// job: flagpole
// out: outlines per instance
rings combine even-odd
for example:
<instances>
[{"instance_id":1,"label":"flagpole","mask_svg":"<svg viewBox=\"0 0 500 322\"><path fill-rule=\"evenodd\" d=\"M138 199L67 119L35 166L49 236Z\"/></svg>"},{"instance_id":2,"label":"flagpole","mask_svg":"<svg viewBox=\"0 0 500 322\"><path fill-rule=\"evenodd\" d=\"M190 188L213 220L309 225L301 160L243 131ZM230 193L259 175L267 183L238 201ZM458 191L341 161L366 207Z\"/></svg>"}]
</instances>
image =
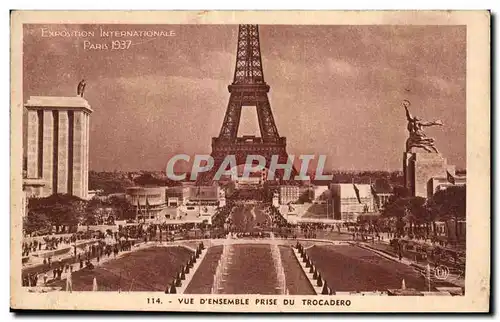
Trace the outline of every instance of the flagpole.
<instances>
[{"instance_id":1,"label":"flagpole","mask_svg":"<svg viewBox=\"0 0 500 322\"><path fill-rule=\"evenodd\" d=\"M327 208L327 219L329 219L329 207L328 206L329 200L327 197L327 204L326 202Z\"/></svg>"},{"instance_id":2,"label":"flagpole","mask_svg":"<svg viewBox=\"0 0 500 322\"><path fill-rule=\"evenodd\" d=\"M198 198L199 212L198 217L202 216L201 215L201 204L200 195L200 191L201 187L199 185L198 189L198 193L197 194Z\"/></svg>"},{"instance_id":3,"label":"flagpole","mask_svg":"<svg viewBox=\"0 0 500 322\"><path fill-rule=\"evenodd\" d=\"M140 206L139 201L139 197L137 197L137 204L136 215L136 219L138 222L139 210Z\"/></svg>"}]
</instances>

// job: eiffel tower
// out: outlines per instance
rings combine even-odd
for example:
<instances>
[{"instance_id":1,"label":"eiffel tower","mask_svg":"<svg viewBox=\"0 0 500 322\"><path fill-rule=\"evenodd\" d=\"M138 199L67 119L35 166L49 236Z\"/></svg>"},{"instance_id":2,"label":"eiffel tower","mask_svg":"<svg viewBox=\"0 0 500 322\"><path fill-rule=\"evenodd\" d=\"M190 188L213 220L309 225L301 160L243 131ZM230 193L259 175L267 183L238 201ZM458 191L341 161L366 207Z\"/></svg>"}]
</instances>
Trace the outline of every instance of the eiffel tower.
<instances>
[{"instance_id":1,"label":"eiffel tower","mask_svg":"<svg viewBox=\"0 0 500 322\"><path fill-rule=\"evenodd\" d=\"M240 165L245 163L247 155L260 155L266 159L266 169L270 164L272 155L278 155L278 164L287 164L288 156L286 149L286 137L280 137L274 120L267 94L271 87L265 82L262 64L258 25L239 25L236 61L233 83L228 88L230 95L229 101L222 126L218 137L212 138L212 151L211 155L214 159L214 165L211 171L206 172L201 178L202 183L198 179L198 184L210 184L216 172L227 155L235 155L237 164ZM242 107L255 106L256 108L261 137L249 136L237 137ZM282 179L283 171L277 170L276 179ZM293 167L291 177L296 176L297 172Z\"/></svg>"}]
</instances>

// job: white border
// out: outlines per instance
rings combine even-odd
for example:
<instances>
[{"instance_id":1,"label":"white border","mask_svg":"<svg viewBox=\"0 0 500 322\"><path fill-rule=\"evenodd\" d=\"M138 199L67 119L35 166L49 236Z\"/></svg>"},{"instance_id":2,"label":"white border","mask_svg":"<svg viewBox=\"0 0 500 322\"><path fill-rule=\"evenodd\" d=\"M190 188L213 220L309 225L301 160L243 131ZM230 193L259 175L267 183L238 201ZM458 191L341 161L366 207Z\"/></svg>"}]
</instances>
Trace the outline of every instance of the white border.
<instances>
[{"instance_id":1,"label":"white border","mask_svg":"<svg viewBox=\"0 0 500 322\"><path fill-rule=\"evenodd\" d=\"M198 1L182 1L182 3L173 3L169 6L162 5L162 9L196 9L200 8L213 9L485 9L490 8L494 13L498 13L500 6L500 2L480 0L470 1L431 1L425 0L405 4L392 1L377 1L376 5L371 1L352 1L335 3L335 7L329 7L326 1L310 0L306 2L290 0L280 5L272 4L267 1L256 0L251 2L252 7L248 7L248 2L239 2L219 1L215 0L210 2ZM60 8L71 9L134 9L145 10L154 8L158 3L146 0L136 1L121 0L114 8L106 7L107 3L100 1L88 0L82 2L43 1L44 9L56 9ZM9 106L10 86L10 80L7 67L2 78L4 107L1 111L0 126L3 135L0 135L0 146L5 152L9 151L9 110L4 106ZM4 214L10 213L10 200L9 196L10 190L9 182L10 178L9 164L10 160L7 156L0 159L1 164L0 171L3 184L0 196ZM1 17L4 18L4 23L0 25L0 36L5 48L9 48L9 14L6 7ZM19 9L40 9L41 1L16 1L13 5ZM8 65L10 59L8 50L2 50L0 54L4 61L3 67ZM2 236L10 236L10 227L7 218L2 228ZM9 298L9 288L4 287L2 294L2 303L7 303ZM6 239L1 245L3 254L9 254L9 244ZM2 320L11 320L14 316L3 309ZM5 279L8 275L9 265L2 265L2 272ZM500 227L499 220L496 220L496 225L493 229L497 232ZM495 199L500 200L500 192L496 191ZM420 319L428 321L434 319L429 317L421 317ZM494 42L498 44L499 37L497 31ZM497 82L493 92L498 92L499 86ZM267 319L267 317L260 316L259 319ZM93 319L99 321L102 319L94 317ZM498 124L496 117L493 123ZM496 96L493 105L497 102ZM76 321L83 318L75 318ZM9 154L4 152L4 156Z\"/></svg>"}]
</instances>

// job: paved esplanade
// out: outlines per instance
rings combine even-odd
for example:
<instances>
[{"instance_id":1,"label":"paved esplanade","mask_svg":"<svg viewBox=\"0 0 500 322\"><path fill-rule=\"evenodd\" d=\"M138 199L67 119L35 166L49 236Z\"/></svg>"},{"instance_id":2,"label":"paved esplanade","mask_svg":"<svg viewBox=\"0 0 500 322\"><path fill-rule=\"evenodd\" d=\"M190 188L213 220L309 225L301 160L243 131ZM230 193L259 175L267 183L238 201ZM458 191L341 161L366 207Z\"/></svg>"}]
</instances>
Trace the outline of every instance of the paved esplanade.
<instances>
[{"instance_id":1,"label":"paved esplanade","mask_svg":"<svg viewBox=\"0 0 500 322\"><path fill-rule=\"evenodd\" d=\"M254 232L260 230L258 229L269 230L272 226L272 220L270 215L266 211L267 207L261 203L256 203L254 204L243 204L235 206L230 218L232 225L231 230L235 232Z\"/></svg>"}]
</instances>

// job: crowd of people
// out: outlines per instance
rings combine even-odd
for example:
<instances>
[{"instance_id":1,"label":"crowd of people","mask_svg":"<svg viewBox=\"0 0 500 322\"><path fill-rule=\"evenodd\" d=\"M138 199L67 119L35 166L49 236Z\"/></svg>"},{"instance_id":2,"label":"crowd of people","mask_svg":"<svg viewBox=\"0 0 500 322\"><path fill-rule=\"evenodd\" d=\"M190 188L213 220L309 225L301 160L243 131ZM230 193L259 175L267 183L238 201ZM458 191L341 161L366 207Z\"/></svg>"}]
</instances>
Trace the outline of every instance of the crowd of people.
<instances>
[{"instance_id":1,"label":"crowd of people","mask_svg":"<svg viewBox=\"0 0 500 322\"><path fill-rule=\"evenodd\" d=\"M23 287L28 286L33 286L37 285L38 279L38 275L35 273L31 273L23 275L22 280L22 285Z\"/></svg>"},{"instance_id":2,"label":"crowd of people","mask_svg":"<svg viewBox=\"0 0 500 322\"><path fill-rule=\"evenodd\" d=\"M78 241L83 240L88 240L96 236L103 235L103 233L98 231L94 232L90 231L86 231L84 232L80 232L74 233L68 236L58 236L54 234L46 236L34 238L30 238L22 244L22 257L29 256L29 255L38 251L47 250L56 250L69 245L74 244Z\"/></svg>"},{"instance_id":3,"label":"crowd of people","mask_svg":"<svg viewBox=\"0 0 500 322\"><path fill-rule=\"evenodd\" d=\"M226 206L219 208L215 215L212 218L212 225L213 227L224 228L224 225L231 214L233 207L233 203L228 203Z\"/></svg>"},{"instance_id":4,"label":"crowd of people","mask_svg":"<svg viewBox=\"0 0 500 322\"><path fill-rule=\"evenodd\" d=\"M253 232L238 232L230 233L230 237L233 238L253 238L251 239L258 238L270 238L270 236L271 236L269 232L259 232L255 231Z\"/></svg>"},{"instance_id":5,"label":"crowd of people","mask_svg":"<svg viewBox=\"0 0 500 322\"><path fill-rule=\"evenodd\" d=\"M437 266L442 264L457 270L465 270L465 250L450 249L437 245L431 245L401 238L394 238L390 240L389 244L401 260L403 256L408 257L419 262L429 262Z\"/></svg>"},{"instance_id":6,"label":"crowd of people","mask_svg":"<svg viewBox=\"0 0 500 322\"><path fill-rule=\"evenodd\" d=\"M104 256L110 257L112 254L115 258L121 252L126 251L130 251L136 242L136 238L129 238L129 231L115 232L107 231L106 233L102 232L88 232L84 234L75 234L71 236L63 237L48 237L46 240L57 248L61 243L66 243L71 245L71 249L68 249L68 256L61 256L59 259L53 260L52 254L44 257L42 263L31 267L26 268L26 272L23 272L22 281L22 286L36 286L38 282L38 276L43 275L43 286L52 281L60 280L63 273L67 273L77 269L93 269L94 265L91 261L95 259L98 264ZM23 246L27 248L32 247L40 248L42 244L39 240L34 240ZM74 242L78 240L86 240L87 244L78 245ZM49 273L53 273L50 279ZM28 256L29 252L24 253Z\"/></svg>"},{"instance_id":7,"label":"crowd of people","mask_svg":"<svg viewBox=\"0 0 500 322\"><path fill-rule=\"evenodd\" d=\"M211 220L211 226L205 223L163 224L152 224L140 223L115 227L116 231L94 231L90 230L62 236L52 235L27 239L22 246L22 257L29 257L35 252L46 250L58 250L65 246L71 248L70 255L61 260L52 261L52 256L47 256L38 270L23 274L22 279L23 286L30 286L37 285L39 277L43 275L43 284L45 285L52 280L59 280L64 273L71 272L75 269L94 268L91 261L95 259L98 264L103 257L117 256L121 252L131 250L135 243L152 241L161 242L170 242L176 240L226 238L230 231L228 221L237 203L235 200L228 200L228 205L218 208ZM409 252L413 252L437 262L445 260L458 265L462 265L463 254L458 252L451 253L437 243L432 247L423 246L408 242L395 235L394 231L387 227L354 223L306 223L290 224L281 214L278 208L268 204L262 211L269 216L270 223L264 228L253 231L235 233L230 236L237 238L269 238L271 230L276 237L290 239L304 238L309 239L324 239L325 233L344 234L352 235L352 240L359 241L373 241L390 240L390 245L400 258Z\"/></svg>"}]
</instances>

